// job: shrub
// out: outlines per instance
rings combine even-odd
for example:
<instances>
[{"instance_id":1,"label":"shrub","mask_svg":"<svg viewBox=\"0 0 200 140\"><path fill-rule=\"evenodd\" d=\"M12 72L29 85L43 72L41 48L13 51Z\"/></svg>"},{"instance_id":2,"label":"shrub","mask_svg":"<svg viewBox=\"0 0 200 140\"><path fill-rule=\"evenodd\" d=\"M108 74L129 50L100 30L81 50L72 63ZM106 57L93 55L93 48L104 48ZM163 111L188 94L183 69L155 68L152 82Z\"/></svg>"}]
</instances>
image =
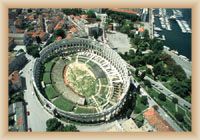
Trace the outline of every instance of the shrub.
<instances>
[{"instance_id":1,"label":"shrub","mask_svg":"<svg viewBox=\"0 0 200 140\"><path fill-rule=\"evenodd\" d=\"M174 97L173 96L172 102L176 104L178 103L178 99Z\"/></svg>"},{"instance_id":2,"label":"shrub","mask_svg":"<svg viewBox=\"0 0 200 140\"><path fill-rule=\"evenodd\" d=\"M158 95L158 98L162 101L166 101L166 95L162 93Z\"/></svg>"},{"instance_id":3,"label":"shrub","mask_svg":"<svg viewBox=\"0 0 200 140\"><path fill-rule=\"evenodd\" d=\"M178 113L175 114L175 118L180 122L183 122L184 120L183 114L182 114L178 112Z\"/></svg>"}]
</instances>

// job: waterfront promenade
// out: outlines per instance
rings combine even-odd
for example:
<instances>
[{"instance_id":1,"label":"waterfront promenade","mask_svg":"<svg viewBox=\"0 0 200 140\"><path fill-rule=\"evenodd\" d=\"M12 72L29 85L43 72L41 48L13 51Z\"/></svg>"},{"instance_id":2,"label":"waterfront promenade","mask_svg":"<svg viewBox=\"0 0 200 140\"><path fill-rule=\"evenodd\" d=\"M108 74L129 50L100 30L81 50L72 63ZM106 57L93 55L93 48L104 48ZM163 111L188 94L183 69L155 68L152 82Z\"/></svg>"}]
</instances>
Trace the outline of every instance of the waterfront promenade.
<instances>
[{"instance_id":1,"label":"waterfront promenade","mask_svg":"<svg viewBox=\"0 0 200 140\"><path fill-rule=\"evenodd\" d=\"M181 66L185 72L188 78L191 76L192 76L192 62L188 61L185 60L180 57L176 54L172 52L165 49L163 50L172 57L175 61L175 62Z\"/></svg>"}]
</instances>

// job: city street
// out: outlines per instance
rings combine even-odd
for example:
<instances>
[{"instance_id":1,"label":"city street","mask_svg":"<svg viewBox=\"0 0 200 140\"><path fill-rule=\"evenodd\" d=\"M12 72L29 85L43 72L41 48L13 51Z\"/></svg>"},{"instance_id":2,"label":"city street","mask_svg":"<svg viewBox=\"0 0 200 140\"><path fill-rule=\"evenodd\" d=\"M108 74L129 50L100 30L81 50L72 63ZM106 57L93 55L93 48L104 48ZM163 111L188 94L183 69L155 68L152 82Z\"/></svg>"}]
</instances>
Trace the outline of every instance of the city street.
<instances>
[{"instance_id":1,"label":"city street","mask_svg":"<svg viewBox=\"0 0 200 140\"><path fill-rule=\"evenodd\" d=\"M182 130L170 116L156 103L152 97L151 99L151 96L141 87L140 89L141 95L146 96L147 96L148 102L150 107L155 105L158 106L158 110L157 110L160 115L161 117L162 115L162 118L168 122L172 128L173 128L177 131L182 131ZM139 83L135 82L134 81L133 77L131 78L132 82L136 85L139 85Z\"/></svg>"},{"instance_id":2,"label":"city street","mask_svg":"<svg viewBox=\"0 0 200 140\"><path fill-rule=\"evenodd\" d=\"M174 93L168 89L160 82L155 81L149 77L147 76L145 76L144 79L149 80L154 88L156 89L167 96L168 97L175 97L177 98L180 105L184 107L187 106L189 108L191 108L191 103L188 102L179 96ZM128 68L132 69L133 71L137 70L135 68L128 64L127 63ZM140 74L141 74L140 70L139 73Z\"/></svg>"},{"instance_id":3,"label":"city street","mask_svg":"<svg viewBox=\"0 0 200 140\"><path fill-rule=\"evenodd\" d=\"M28 112L30 112L30 115L27 115L28 127L32 129L32 131L46 131L46 122L49 118L53 118L52 117L42 106L38 100L34 92L32 84L32 70L34 62L33 58L28 55L27 54L27 58L31 60L28 64L24 67L22 76L25 77L26 81L26 84L27 90L24 91L24 98L27 103L27 105L26 107Z\"/></svg>"},{"instance_id":4,"label":"city street","mask_svg":"<svg viewBox=\"0 0 200 140\"><path fill-rule=\"evenodd\" d=\"M144 79L149 80L151 82L153 87L159 91L164 94L168 97L172 97L170 98L174 97L178 99L178 103L182 106L185 107L186 106L190 108L191 108L191 104L179 96L178 96L174 93L172 92L164 86L161 84L163 83L157 82L147 76L145 76Z\"/></svg>"}]
</instances>

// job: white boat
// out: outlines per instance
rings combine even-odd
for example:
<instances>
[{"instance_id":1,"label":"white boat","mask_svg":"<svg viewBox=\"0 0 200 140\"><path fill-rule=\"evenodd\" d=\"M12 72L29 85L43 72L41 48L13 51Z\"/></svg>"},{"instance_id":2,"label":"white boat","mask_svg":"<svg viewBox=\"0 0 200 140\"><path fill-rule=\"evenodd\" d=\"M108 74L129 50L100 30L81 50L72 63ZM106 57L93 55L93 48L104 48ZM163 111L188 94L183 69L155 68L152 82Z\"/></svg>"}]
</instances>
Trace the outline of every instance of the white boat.
<instances>
[{"instance_id":1,"label":"white boat","mask_svg":"<svg viewBox=\"0 0 200 140\"><path fill-rule=\"evenodd\" d=\"M167 30L171 30L171 27L168 16L167 17L166 9L159 9L159 14L162 16L159 18L161 25L162 28Z\"/></svg>"},{"instance_id":2,"label":"white boat","mask_svg":"<svg viewBox=\"0 0 200 140\"><path fill-rule=\"evenodd\" d=\"M163 48L169 51L171 49L169 47L165 46L163 46Z\"/></svg>"},{"instance_id":3,"label":"white boat","mask_svg":"<svg viewBox=\"0 0 200 140\"><path fill-rule=\"evenodd\" d=\"M170 16L169 20L170 19L176 20L175 19L177 18L175 17L177 16L174 15Z\"/></svg>"},{"instance_id":4,"label":"white boat","mask_svg":"<svg viewBox=\"0 0 200 140\"><path fill-rule=\"evenodd\" d=\"M171 52L178 55L178 52L175 50L171 50Z\"/></svg>"},{"instance_id":5,"label":"white boat","mask_svg":"<svg viewBox=\"0 0 200 140\"><path fill-rule=\"evenodd\" d=\"M158 27L155 27L154 30L158 31L162 31L162 29Z\"/></svg>"},{"instance_id":6,"label":"white boat","mask_svg":"<svg viewBox=\"0 0 200 140\"><path fill-rule=\"evenodd\" d=\"M174 9L172 10L175 17L178 18L182 18L183 16L182 12L180 10Z\"/></svg>"},{"instance_id":7,"label":"white boat","mask_svg":"<svg viewBox=\"0 0 200 140\"><path fill-rule=\"evenodd\" d=\"M162 35L162 40L166 40L165 35Z\"/></svg>"},{"instance_id":8,"label":"white boat","mask_svg":"<svg viewBox=\"0 0 200 140\"><path fill-rule=\"evenodd\" d=\"M177 20L179 19L176 20L183 33L191 33L191 30L189 26L185 20Z\"/></svg>"},{"instance_id":9,"label":"white boat","mask_svg":"<svg viewBox=\"0 0 200 140\"><path fill-rule=\"evenodd\" d=\"M160 35L156 33L154 33L154 37L159 37Z\"/></svg>"}]
</instances>

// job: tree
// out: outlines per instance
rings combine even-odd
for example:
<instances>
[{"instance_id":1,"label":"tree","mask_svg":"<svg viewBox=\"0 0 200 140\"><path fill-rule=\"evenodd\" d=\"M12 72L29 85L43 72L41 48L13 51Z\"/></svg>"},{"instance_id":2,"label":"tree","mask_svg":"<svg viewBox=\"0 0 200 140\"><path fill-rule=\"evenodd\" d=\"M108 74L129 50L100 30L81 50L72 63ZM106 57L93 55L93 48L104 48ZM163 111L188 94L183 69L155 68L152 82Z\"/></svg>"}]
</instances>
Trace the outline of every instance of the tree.
<instances>
[{"instance_id":1,"label":"tree","mask_svg":"<svg viewBox=\"0 0 200 140\"><path fill-rule=\"evenodd\" d=\"M79 15L84 13L84 10L83 12L81 8L68 8L66 9L62 9L63 13L67 15Z\"/></svg>"},{"instance_id":2,"label":"tree","mask_svg":"<svg viewBox=\"0 0 200 140\"><path fill-rule=\"evenodd\" d=\"M59 131L63 129L64 127L62 123L60 122L55 118L52 118L46 121L46 123L47 128L45 129L48 131Z\"/></svg>"},{"instance_id":3,"label":"tree","mask_svg":"<svg viewBox=\"0 0 200 140\"><path fill-rule=\"evenodd\" d=\"M153 44L152 49L153 51L158 53L159 52L163 50L163 42L161 41L157 41Z\"/></svg>"},{"instance_id":4,"label":"tree","mask_svg":"<svg viewBox=\"0 0 200 140\"><path fill-rule=\"evenodd\" d=\"M140 93L140 85L138 85L136 89L136 92L139 93Z\"/></svg>"},{"instance_id":5,"label":"tree","mask_svg":"<svg viewBox=\"0 0 200 140\"><path fill-rule=\"evenodd\" d=\"M129 50L129 53L130 57L136 56L135 55L135 51L133 50Z\"/></svg>"},{"instance_id":6,"label":"tree","mask_svg":"<svg viewBox=\"0 0 200 140\"><path fill-rule=\"evenodd\" d=\"M152 74L152 72L150 68L147 68L146 73L148 74Z\"/></svg>"},{"instance_id":7,"label":"tree","mask_svg":"<svg viewBox=\"0 0 200 140\"><path fill-rule=\"evenodd\" d=\"M143 34L144 40L145 42L149 40L149 31L146 29L145 29Z\"/></svg>"},{"instance_id":8,"label":"tree","mask_svg":"<svg viewBox=\"0 0 200 140\"><path fill-rule=\"evenodd\" d=\"M18 52L23 53L24 51L25 50L22 49L18 50Z\"/></svg>"},{"instance_id":9,"label":"tree","mask_svg":"<svg viewBox=\"0 0 200 140\"><path fill-rule=\"evenodd\" d=\"M96 17L95 13L91 10L90 10L87 12L88 18L96 18Z\"/></svg>"},{"instance_id":10,"label":"tree","mask_svg":"<svg viewBox=\"0 0 200 140\"><path fill-rule=\"evenodd\" d=\"M148 80L144 80L144 84L149 88L153 87L152 86L150 81Z\"/></svg>"},{"instance_id":11,"label":"tree","mask_svg":"<svg viewBox=\"0 0 200 140\"><path fill-rule=\"evenodd\" d=\"M54 32L54 33L56 37L61 36L63 38L67 37L66 36L65 31L61 29L59 29Z\"/></svg>"},{"instance_id":12,"label":"tree","mask_svg":"<svg viewBox=\"0 0 200 140\"><path fill-rule=\"evenodd\" d=\"M157 76L163 74L164 70L162 63L158 63L154 66L153 71L155 76Z\"/></svg>"},{"instance_id":13,"label":"tree","mask_svg":"<svg viewBox=\"0 0 200 140\"><path fill-rule=\"evenodd\" d=\"M136 117L135 122L137 125L139 129L143 124L144 122L144 117Z\"/></svg>"},{"instance_id":14,"label":"tree","mask_svg":"<svg viewBox=\"0 0 200 140\"><path fill-rule=\"evenodd\" d=\"M175 72L174 75L179 81L181 81L187 78L185 71L184 71L180 65L175 65L172 67L172 71Z\"/></svg>"},{"instance_id":15,"label":"tree","mask_svg":"<svg viewBox=\"0 0 200 140\"><path fill-rule=\"evenodd\" d=\"M148 103L148 101L147 96L142 96L141 99L141 103L145 105L149 104Z\"/></svg>"},{"instance_id":16,"label":"tree","mask_svg":"<svg viewBox=\"0 0 200 140\"><path fill-rule=\"evenodd\" d=\"M142 74L140 76L141 79L143 80L146 74L145 70L143 73L142 71Z\"/></svg>"},{"instance_id":17,"label":"tree","mask_svg":"<svg viewBox=\"0 0 200 140\"><path fill-rule=\"evenodd\" d=\"M30 45L32 46L28 46L26 47L27 51L28 54L33 56L34 58L39 57L39 53L38 46L34 45Z\"/></svg>"},{"instance_id":18,"label":"tree","mask_svg":"<svg viewBox=\"0 0 200 140\"><path fill-rule=\"evenodd\" d=\"M126 111L126 115L129 119L132 113L132 110L130 109L128 109L127 113Z\"/></svg>"},{"instance_id":19,"label":"tree","mask_svg":"<svg viewBox=\"0 0 200 140\"><path fill-rule=\"evenodd\" d=\"M139 70L137 68L135 71L135 76L138 76L139 72Z\"/></svg>"},{"instance_id":20,"label":"tree","mask_svg":"<svg viewBox=\"0 0 200 140\"><path fill-rule=\"evenodd\" d=\"M37 44L40 44L42 42L39 36L36 36L36 40Z\"/></svg>"},{"instance_id":21,"label":"tree","mask_svg":"<svg viewBox=\"0 0 200 140\"><path fill-rule=\"evenodd\" d=\"M175 83L174 81L171 85L172 87L172 91L176 94L182 97L183 98L189 96L191 91L191 84L189 85L184 81L181 82L177 81Z\"/></svg>"},{"instance_id":22,"label":"tree","mask_svg":"<svg viewBox=\"0 0 200 140\"><path fill-rule=\"evenodd\" d=\"M172 102L176 104L178 103L178 99L174 97L173 96Z\"/></svg>"},{"instance_id":23,"label":"tree","mask_svg":"<svg viewBox=\"0 0 200 140\"><path fill-rule=\"evenodd\" d=\"M153 108L157 111L158 110L158 106L157 105L153 105Z\"/></svg>"},{"instance_id":24,"label":"tree","mask_svg":"<svg viewBox=\"0 0 200 140\"><path fill-rule=\"evenodd\" d=\"M158 98L162 101L166 101L166 95L162 93L161 92L158 96Z\"/></svg>"},{"instance_id":25,"label":"tree","mask_svg":"<svg viewBox=\"0 0 200 140\"><path fill-rule=\"evenodd\" d=\"M96 18L96 22L97 21L101 22L101 18L97 17L99 18Z\"/></svg>"},{"instance_id":26,"label":"tree","mask_svg":"<svg viewBox=\"0 0 200 140\"><path fill-rule=\"evenodd\" d=\"M48 131L70 131L77 132L78 131L76 127L77 126L71 125L67 125L65 126L55 118L52 118L46 121L46 123L47 128L45 129Z\"/></svg>"},{"instance_id":27,"label":"tree","mask_svg":"<svg viewBox=\"0 0 200 140\"><path fill-rule=\"evenodd\" d=\"M13 126L15 124L15 120L9 117L9 126Z\"/></svg>"},{"instance_id":28,"label":"tree","mask_svg":"<svg viewBox=\"0 0 200 140\"><path fill-rule=\"evenodd\" d=\"M75 127L77 126L71 125L66 125L63 129L63 131L67 131L65 132L69 131L74 132L78 132L79 130Z\"/></svg>"},{"instance_id":29,"label":"tree","mask_svg":"<svg viewBox=\"0 0 200 140\"><path fill-rule=\"evenodd\" d=\"M24 102L24 96L23 92L12 93L11 91L11 93L9 92L10 101L8 102L11 104L17 102Z\"/></svg>"},{"instance_id":30,"label":"tree","mask_svg":"<svg viewBox=\"0 0 200 140\"><path fill-rule=\"evenodd\" d=\"M135 114L137 114L141 112L141 109L137 107L136 107L134 111Z\"/></svg>"},{"instance_id":31,"label":"tree","mask_svg":"<svg viewBox=\"0 0 200 140\"><path fill-rule=\"evenodd\" d=\"M133 42L137 47L141 41L140 37L138 35L134 37Z\"/></svg>"},{"instance_id":32,"label":"tree","mask_svg":"<svg viewBox=\"0 0 200 140\"><path fill-rule=\"evenodd\" d=\"M131 29L132 28L128 25L124 25L120 28L120 32L124 33L129 34L129 33Z\"/></svg>"},{"instance_id":33,"label":"tree","mask_svg":"<svg viewBox=\"0 0 200 140\"><path fill-rule=\"evenodd\" d=\"M175 114L175 118L180 122L183 122L184 120L183 114L182 114L178 112L178 113Z\"/></svg>"},{"instance_id":34,"label":"tree","mask_svg":"<svg viewBox=\"0 0 200 140\"><path fill-rule=\"evenodd\" d=\"M143 55L142 54L141 48L140 50L139 47L136 51L136 55L139 56Z\"/></svg>"}]
</instances>

